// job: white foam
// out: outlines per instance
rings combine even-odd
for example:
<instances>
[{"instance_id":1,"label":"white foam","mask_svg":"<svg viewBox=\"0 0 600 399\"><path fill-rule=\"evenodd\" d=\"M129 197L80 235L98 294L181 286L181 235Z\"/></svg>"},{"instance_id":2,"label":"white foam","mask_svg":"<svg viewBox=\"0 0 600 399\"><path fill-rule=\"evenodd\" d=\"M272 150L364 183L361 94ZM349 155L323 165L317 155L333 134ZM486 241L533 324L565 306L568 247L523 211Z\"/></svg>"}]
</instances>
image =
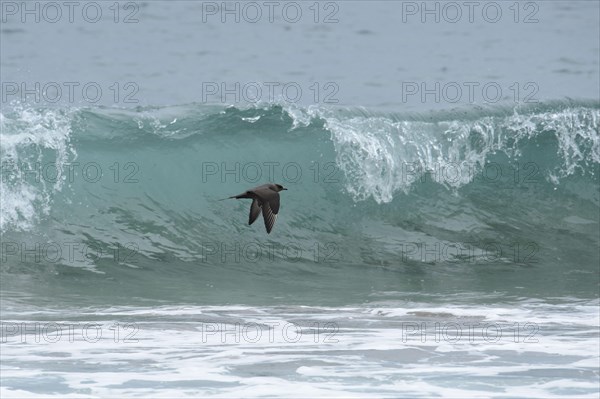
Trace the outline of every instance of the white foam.
<instances>
[{"instance_id":1,"label":"white foam","mask_svg":"<svg viewBox=\"0 0 600 399\"><path fill-rule=\"evenodd\" d=\"M57 170L66 170L65 165L76 153L69 143L70 137L70 113L58 110L42 110L20 107L16 107L7 115L0 115L0 155L2 159L2 172L0 211L0 230L5 231L8 227L18 230L30 230L38 219L49 212L53 193L62 190L64 179L58 178L48 187L45 177L39 175L40 165L44 167L48 162L53 162ZM51 150L55 156L51 159L43 159L43 153ZM25 175L30 172L36 176L28 181Z\"/></svg>"},{"instance_id":2,"label":"white foam","mask_svg":"<svg viewBox=\"0 0 600 399\"><path fill-rule=\"evenodd\" d=\"M30 331L26 343L20 342L21 336L5 336L2 352L3 395L25 397L31 383L34 398L37 376L58 380L67 392L53 395L59 398L82 391L81 396L118 397L265 397L398 397L512 397L526 395L532 397L593 397L597 392L597 355L599 347L597 319L591 318L595 301L569 300L554 304L530 301L498 305L436 305L424 303L388 303L384 306L320 307L307 306L271 307L225 306L179 306L52 309L16 309L4 312L4 328L37 319L77 325L95 324L103 334L97 342L86 341L77 331L75 340L61 339L56 342L35 341L35 334ZM537 319L538 329L533 340L515 339L510 332L497 340L483 338L479 335L454 339L452 334L435 340L436 325L491 322L508 326ZM115 326L133 322L138 329L132 342L122 341L130 330L121 330L115 342ZM426 340L404 327L425 325ZM331 341L324 338L335 330L326 328L327 323L338 326ZM253 339L259 325L263 326L261 339ZM250 333L243 328L252 325Z\"/></svg>"},{"instance_id":3,"label":"white foam","mask_svg":"<svg viewBox=\"0 0 600 399\"><path fill-rule=\"evenodd\" d=\"M346 176L346 188L356 201L372 198L379 203L391 202L396 191L408 192L412 185L427 173L429 179L449 188L458 188L469 183L483 170L490 155L500 150L510 157L520 157L519 143L536 135L553 132L559 143L559 153L563 165L546 173L547 180L556 184L562 178L573 174L578 168L600 162L599 111L585 108L564 109L556 114L551 112L521 115L516 112L510 117L485 117L472 121L453 120L433 122L411 121L397 121L391 117L379 116L339 117L330 112L321 111L319 116L325 119L325 128L331 132L336 154L336 162ZM308 116L298 117L295 111L294 120L304 121Z\"/></svg>"}]
</instances>

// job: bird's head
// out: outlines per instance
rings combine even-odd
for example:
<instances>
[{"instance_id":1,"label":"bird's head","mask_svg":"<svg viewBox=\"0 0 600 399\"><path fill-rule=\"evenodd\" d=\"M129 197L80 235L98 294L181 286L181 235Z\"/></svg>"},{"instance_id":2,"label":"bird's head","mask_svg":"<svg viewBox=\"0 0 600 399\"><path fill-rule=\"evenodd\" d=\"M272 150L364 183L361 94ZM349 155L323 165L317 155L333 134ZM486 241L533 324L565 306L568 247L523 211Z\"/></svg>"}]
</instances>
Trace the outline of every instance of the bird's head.
<instances>
[{"instance_id":1,"label":"bird's head","mask_svg":"<svg viewBox=\"0 0 600 399\"><path fill-rule=\"evenodd\" d=\"M278 192L285 190L287 190L287 188L285 188L282 186L278 184L275 184L276 190Z\"/></svg>"}]
</instances>

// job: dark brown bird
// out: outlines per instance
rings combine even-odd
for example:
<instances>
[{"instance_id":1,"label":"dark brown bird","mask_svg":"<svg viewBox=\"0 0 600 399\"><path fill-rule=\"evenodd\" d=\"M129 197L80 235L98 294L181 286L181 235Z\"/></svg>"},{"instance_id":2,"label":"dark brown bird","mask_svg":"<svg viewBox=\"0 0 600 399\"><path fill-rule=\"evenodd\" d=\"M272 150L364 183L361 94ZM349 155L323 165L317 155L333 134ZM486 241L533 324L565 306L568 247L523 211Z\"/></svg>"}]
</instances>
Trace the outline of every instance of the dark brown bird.
<instances>
[{"instance_id":1,"label":"dark brown bird","mask_svg":"<svg viewBox=\"0 0 600 399\"><path fill-rule=\"evenodd\" d=\"M278 184L273 184L269 183L256 187L238 195L222 199L242 199L249 198L253 200L250 208L249 219L249 226L258 218L262 210L265 225L267 233L270 234L278 215L280 204L279 192L288 189Z\"/></svg>"}]
</instances>

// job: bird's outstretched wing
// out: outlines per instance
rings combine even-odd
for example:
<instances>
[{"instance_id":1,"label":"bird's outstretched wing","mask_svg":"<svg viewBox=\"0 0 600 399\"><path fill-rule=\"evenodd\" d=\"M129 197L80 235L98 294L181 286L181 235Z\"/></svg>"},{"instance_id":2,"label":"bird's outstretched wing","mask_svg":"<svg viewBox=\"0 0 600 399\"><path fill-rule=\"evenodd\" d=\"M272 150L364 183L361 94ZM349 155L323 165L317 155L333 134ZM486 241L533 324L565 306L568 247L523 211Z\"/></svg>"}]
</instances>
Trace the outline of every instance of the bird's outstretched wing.
<instances>
[{"instance_id":1,"label":"bird's outstretched wing","mask_svg":"<svg viewBox=\"0 0 600 399\"><path fill-rule=\"evenodd\" d=\"M267 233L270 234L271 231L274 225L277 218L277 213L274 212L269 202L264 202L262 206L263 214L264 221Z\"/></svg>"},{"instance_id":2,"label":"bird's outstretched wing","mask_svg":"<svg viewBox=\"0 0 600 399\"><path fill-rule=\"evenodd\" d=\"M280 206L280 198L278 193L274 191L270 190L260 190L260 192L255 192L261 197L262 203L262 210L265 226L268 234L270 233L276 221Z\"/></svg>"},{"instance_id":3,"label":"bird's outstretched wing","mask_svg":"<svg viewBox=\"0 0 600 399\"><path fill-rule=\"evenodd\" d=\"M253 199L250 209L249 218L249 225L250 225L257 219L261 212L261 207L256 199Z\"/></svg>"}]
</instances>

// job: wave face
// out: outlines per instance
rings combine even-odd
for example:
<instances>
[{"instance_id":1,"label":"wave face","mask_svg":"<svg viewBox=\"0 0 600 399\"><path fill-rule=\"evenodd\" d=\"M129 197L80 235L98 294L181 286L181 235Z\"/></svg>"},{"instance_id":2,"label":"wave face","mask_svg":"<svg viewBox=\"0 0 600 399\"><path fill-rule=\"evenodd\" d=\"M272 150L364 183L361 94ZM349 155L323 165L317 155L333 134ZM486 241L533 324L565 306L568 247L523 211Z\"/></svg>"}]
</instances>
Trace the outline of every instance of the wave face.
<instances>
[{"instance_id":1,"label":"wave face","mask_svg":"<svg viewBox=\"0 0 600 399\"><path fill-rule=\"evenodd\" d=\"M2 222L2 289L22 295L65 295L85 292L89 298L182 299L235 302L247 298L249 286L259 302L275 296L290 301L344 302L349 297L363 298L365 292L401 291L427 293L498 290L517 295L589 295L597 290L598 277L600 138L600 105L588 102L555 102L517 109L501 107L408 115L376 113L363 109L286 108L275 105L247 108L194 105L134 109L40 109L17 107L1 114L2 142ZM248 201L217 201L271 180L290 188L282 194L282 207L272 235L266 235L261 220L247 226Z\"/></svg>"}]
</instances>

